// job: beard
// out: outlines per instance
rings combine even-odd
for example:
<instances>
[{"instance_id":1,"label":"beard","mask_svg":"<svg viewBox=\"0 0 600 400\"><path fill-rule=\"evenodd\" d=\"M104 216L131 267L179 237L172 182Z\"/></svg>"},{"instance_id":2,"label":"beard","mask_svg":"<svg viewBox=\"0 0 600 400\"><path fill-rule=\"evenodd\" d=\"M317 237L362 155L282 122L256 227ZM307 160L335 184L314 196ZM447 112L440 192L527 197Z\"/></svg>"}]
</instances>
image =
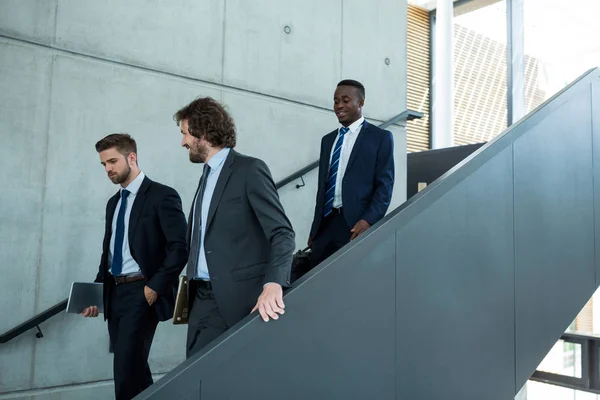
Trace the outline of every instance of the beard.
<instances>
[{"instance_id":1,"label":"beard","mask_svg":"<svg viewBox=\"0 0 600 400\"><path fill-rule=\"evenodd\" d=\"M110 176L109 177L110 180L115 184L121 184L126 181L129 176L131 172L131 168L128 164L123 172Z\"/></svg>"},{"instance_id":2,"label":"beard","mask_svg":"<svg viewBox=\"0 0 600 400\"><path fill-rule=\"evenodd\" d=\"M189 158L192 163L205 163L206 160L208 155L209 149L205 146L200 143L195 143L194 145L189 147Z\"/></svg>"}]
</instances>

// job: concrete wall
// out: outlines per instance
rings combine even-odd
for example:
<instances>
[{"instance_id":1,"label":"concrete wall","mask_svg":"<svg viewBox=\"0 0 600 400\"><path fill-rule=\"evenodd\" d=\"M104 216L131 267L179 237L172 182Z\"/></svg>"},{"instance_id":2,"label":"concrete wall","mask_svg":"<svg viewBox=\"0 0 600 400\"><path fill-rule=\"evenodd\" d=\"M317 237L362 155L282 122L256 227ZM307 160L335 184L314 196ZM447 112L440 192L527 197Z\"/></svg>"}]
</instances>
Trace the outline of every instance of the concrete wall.
<instances>
[{"instance_id":1,"label":"concrete wall","mask_svg":"<svg viewBox=\"0 0 600 400\"><path fill-rule=\"evenodd\" d=\"M377 124L405 110L406 1L308 0L300 2L289 0L180 0L175 3L156 0L104 1L58 0L3 0L0 4L0 170L0 258L5 277L0 280L0 332L4 332L65 298L72 281L93 279L100 258L105 202L118 189L107 180L93 146L98 139L111 132L129 132L138 140L140 166L149 177L177 188L188 211L201 169L189 163L186 151L179 147L181 137L171 117L178 108L197 97L209 95L226 103L235 118L239 134L238 151L265 159L277 181L318 158L320 138L338 125L330 107L336 82L346 77L361 80L367 88L366 117ZM46 337L36 340L33 330L0 347L0 398L81 398L82 391L103 397L112 374L112 357L108 352L108 336L104 322L61 313L41 325ZM304 247L312 217L316 187L315 171L305 177L306 187L297 190L292 183L279 192L297 233L299 248ZM151 366L155 373L167 372L184 359L184 327L160 324L151 354ZM405 201L405 127L393 126L398 171L393 206Z\"/></svg>"}]
</instances>

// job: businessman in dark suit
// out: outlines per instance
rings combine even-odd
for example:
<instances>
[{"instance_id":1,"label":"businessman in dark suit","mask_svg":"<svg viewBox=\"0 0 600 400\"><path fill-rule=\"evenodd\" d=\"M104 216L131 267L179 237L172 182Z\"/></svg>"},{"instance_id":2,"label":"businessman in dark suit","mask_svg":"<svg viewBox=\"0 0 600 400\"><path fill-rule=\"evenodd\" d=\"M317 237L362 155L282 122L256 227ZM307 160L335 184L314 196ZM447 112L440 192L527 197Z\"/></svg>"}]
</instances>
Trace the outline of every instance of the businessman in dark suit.
<instances>
[{"instance_id":1,"label":"businessman in dark suit","mask_svg":"<svg viewBox=\"0 0 600 400\"><path fill-rule=\"evenodd\" d=\"M292 254L295 248L294 232L279 200L278 194L268 168L263 161L235 152L236 132L233 120L221 104L208 97L198 99L178 111L174 117L183 135L182 146L188 149L190 162L205 164L189 216L188 227L189 258L187 267L190 307L188 326L187 351L188 358L251 312L258 310L264 321L277 320L284 311L282 288L289 286Z\"/></svg>"},{"instance_id":2,"label":"businessman in dark suit","mask_svg":"<svg viewBox=\"0 0 600 400\"><path fill-rule=\"evenodd\" d=\"M340 124L339 128L323 137L321 144L317 193L314 217L308 243L312 250L311 260L313 268L384 217L391 201L394 179L393 139L391 133L372 125L363 118L362 113L365 97L365 87L355 80L343 80L337 86L334 96L334 111Z\"/></svg>"},{"instance_id":3,"label":"businessman in dark suit","mask_svg":"<svg viewBox=\"0 0 600 400\"><path fill-rule=\"evenodd\" d=\"M102 255L96 282L102 282L104 289L104 316L108 323L109 334L114 351L114 371L115 393L117 400L133 398L154 382L147 361L152 341L158 322L172 318L178 277L187 261L186 231L187 226L179 195L174 189L151 180L140 171L137 162L137 150L135 141L128 134L112 134L99 141L95 147L111 182L121 185L119 192L109 199L106 210L106 223ZM82 312L85 317L98 317L98 307L92 306Z\"/></svg>"}]
</instances>

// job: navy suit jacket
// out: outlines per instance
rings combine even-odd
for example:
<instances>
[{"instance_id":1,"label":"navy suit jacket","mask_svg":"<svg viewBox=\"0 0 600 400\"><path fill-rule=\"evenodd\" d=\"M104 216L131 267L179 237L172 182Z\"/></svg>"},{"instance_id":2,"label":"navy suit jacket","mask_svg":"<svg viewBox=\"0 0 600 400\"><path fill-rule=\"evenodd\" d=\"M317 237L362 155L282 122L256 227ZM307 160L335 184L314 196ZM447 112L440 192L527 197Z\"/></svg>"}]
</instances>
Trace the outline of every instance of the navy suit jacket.
<instances>
[{"instance_id":1,"label":"navy suit jacket","mask_svg":"<svg viewBox=\"0 0 600 400\"><path fill-rule=\"evenodd\" d=\"M356 140L342 180L342 199L345 221L351 229L359 220L364 219L372 226L385 216L391 200L393 190L394 176L393 139L391 132L384 130L372 125L365 120ZM318 187L314 217L310 237L314 238L318 232L323 218L323 210L325 190L329 169L331 151L339 130L337 129L323 137L321 145L319 168Z\"/></svg>"},{"instance_id":2,"label":"navy suit jacket","mask_svg":"<svg viewBox=\"0 0 600 400\"><path fill-rule=\"evenodd\" d=\"M153 305L160 321L172 319L179 276L187 261L186 234L187 226L179 195L175 190L145 177L134 201L129 221L128 237L131 255L139 266L146 280L145 284L158 293L158 298ZM104 317L108 320L111 316L111 294L115 287L115 282L108 270L109 249L112 232L112 223L117 204L120 197L119 191L107 202L103 250L99 270L95 282L102 282L104 286Z\"/></svg>"}]
</instances>

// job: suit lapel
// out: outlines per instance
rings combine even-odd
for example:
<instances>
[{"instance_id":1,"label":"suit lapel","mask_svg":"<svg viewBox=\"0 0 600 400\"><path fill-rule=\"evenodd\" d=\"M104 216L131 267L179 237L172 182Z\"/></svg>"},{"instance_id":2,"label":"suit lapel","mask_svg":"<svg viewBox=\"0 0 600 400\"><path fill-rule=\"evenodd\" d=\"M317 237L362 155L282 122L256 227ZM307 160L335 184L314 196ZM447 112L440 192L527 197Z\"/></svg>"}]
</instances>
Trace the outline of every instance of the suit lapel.
<instances>
[{"instance_id":1,"label":"suit lapel","mask_svg":"<svg viewBox=\"0 0 600 400\"><path fill-rule=\"evenodd\" d=\"M149 188L152 181L147 177L145 177L135 198L131 212L129 222L128 236L130 244L132 242L139 218L145 202L147 198L146 193Z\"/></svg>"},{"instance_id":2,"label":"suit lapel","mask_svg":"<svg viewBox=\"0 0 600 400\"><path fill-rule=\"evenodd\" d=\"M112 223L116 209L117 204L120 197L120 191L118 191L110 200L110 202L106 218L107 218L107 230L108 232L112 232Z\"/></svg>"},{"instance_id":3,"label":"suit lapel","mask_svg":"<svg viewBox=\"0 0 600 400\"><path fill-rule=\"evenodd\" d=\"M105 274L108 266L108 257L111 237L112 235L112 226L114 215L116 210L116 206L120 197L120 190L114 196L109 199L107 207L105 235L103 243L103 256L101 262L103 266L103 271Z\"/></svg>"},{"instance_id":4,"label":"suit lapel","mask_svg":"<svg viewBox=\"0 0 600 400\"><path fill-rule=\"evenodd\" d=\"M368 121L364 120L363 124L359 132L358 131L358 136L354 144L350 157L346 166L346 173L350 169L357 155L360 151L362 144L366 139L367 135L367 131L369 127Z\"/></svg>"},{"instance_id":5,"label":"suit lapel","mask_svg":"<svg viewBox=\"0 0 600 400\"><path fill-rule=\"evenodd\" d=\"M320 160L323 166L320 170L321 175L319 181L321 186L327 185L326 184L329 172L331 154L334 142L339 133L337 129L336 130L327 135L325 138L324 154L322 156Z\"/></svg>"},{"instance_id":6,"label":"suit lapel","mask_svg":"<svg viewBox=\"0 0 600 400\"><path fill-rule=\"evenodd\" d=\"M218 179L211 199L206 225L205 231L207 232L209 228L226 186L232 172L232 167L234 163L237 153L232 149L226 159L224 163Z\"/></svg>"},{"instance_id":7,"label":"suit lapel","mask_svg":"<svg viewBox=\"0 0 600 400\"><path fill-rule=\"evenodd\" d=\"M198 184L198 186L194 196L190 207L190 211L188 215L188 225L186 241L187 241L188 251L189 249L191 244L192 234L192 230L194 217L194 213L195 203L197 199L199 193L201 181L201 179L199 179Z\"/></svg>"}]
</instances>

